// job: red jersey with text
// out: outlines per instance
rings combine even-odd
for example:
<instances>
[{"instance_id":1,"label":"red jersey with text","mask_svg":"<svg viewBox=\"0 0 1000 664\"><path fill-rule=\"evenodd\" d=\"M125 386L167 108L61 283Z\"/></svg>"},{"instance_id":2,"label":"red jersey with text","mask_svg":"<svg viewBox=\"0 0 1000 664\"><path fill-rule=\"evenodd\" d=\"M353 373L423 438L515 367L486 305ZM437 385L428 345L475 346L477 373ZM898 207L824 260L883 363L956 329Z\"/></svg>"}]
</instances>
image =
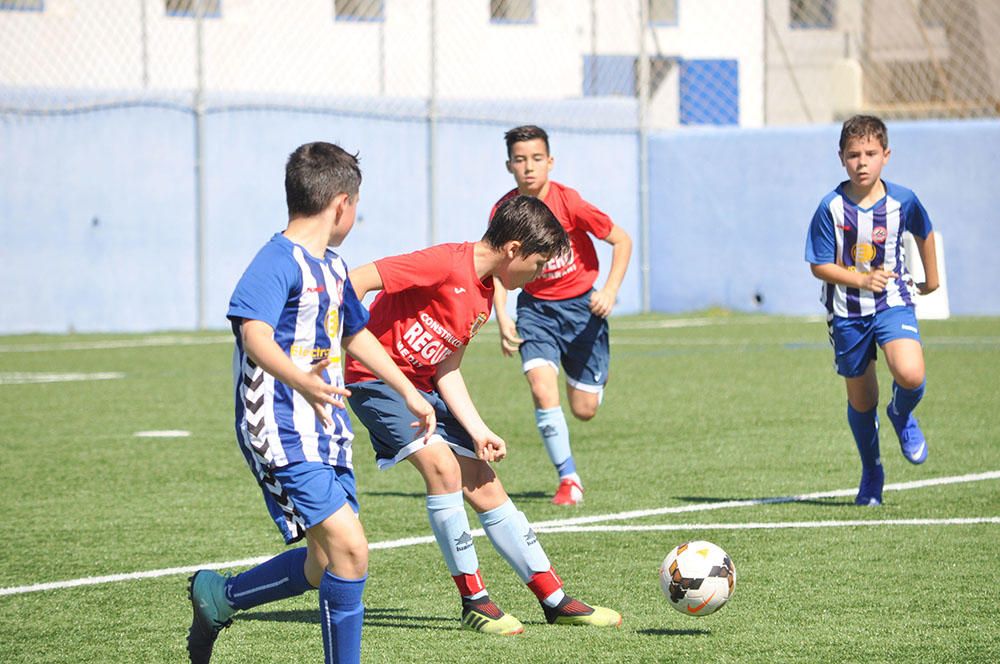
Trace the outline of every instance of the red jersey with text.
<instances>
[{"instance_id":1,"label":"red jersey with text","mask_svg":"<svg viewBox=\"0 0 1000 664\"><path fill-rule=\"evenodd\" d=\"M432 391L436 365L468 344L491 314L493 292L492 277L485 283L476 274L474 263L474 243L450 243L407 254L382 259L374 262L383 283L383 289L372 303L367 327L378 339L397 365L419 390ZM345 369L345 383L375 380L375 376L359 362L348 356Z\"/></svg>"},{"instance_id":2,"label":"red jersey with text","mask_svg":"<svg viewBox=\"0 0 1000 664\"><path fill-rule=\"evenodd\" d=\"M560 300L576 297L589 291L598 277L599 264L594 244L588 233L603 240L611 233L613 222L605 213L583 199L577 191L551 180L548 191L543 201L565 229L570 238L571 250L569 254L555 257L546 264L540 277L524 286L524 290L536 298L547 300ZM514 189L502 197L494 206L490 214L491 219L502 203L518 195L518 190Z\"/></svg>"}]
</instances>

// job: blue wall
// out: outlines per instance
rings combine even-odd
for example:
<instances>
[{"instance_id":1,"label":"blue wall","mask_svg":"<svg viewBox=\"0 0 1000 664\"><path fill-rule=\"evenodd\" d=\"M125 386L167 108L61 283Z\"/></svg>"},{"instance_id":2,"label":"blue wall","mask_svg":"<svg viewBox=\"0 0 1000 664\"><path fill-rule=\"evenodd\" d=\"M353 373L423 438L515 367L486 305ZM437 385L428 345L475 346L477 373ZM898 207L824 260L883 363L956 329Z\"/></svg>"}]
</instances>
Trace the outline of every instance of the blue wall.
<instances>
[{"instance_id":1,"label":"blue wall","mask_svg":"<svg viewBox=\"0 0 1000 664\"><path fill-rule=\"evenodd\" d=\"M654 311L679 312L711 306L789 314L820 313L819 283L811 274L803 258L806 229L821 198L846 177L837 155L839 124L806 128L754 130L694 129L654 136L650 144L651 198L651 298ZM946 238L946 263L950 306L953 314L1000 314L1000 292L994 286L1000 279L1000 261L996 260L997 228L1000 223L1000 121L890 123L891 155L882 176L914 190L926 207L937 230ZM756 293L764 298L760 307L753 302Z\"/></svg>"},{"instance_id":2,"label":"blue wall","mask_svg":"<svg viewBox=\"0 0 1000 664\"><path fill-rule=\"evenodd\" d=\"M184 107L167 105L96 110L62 115L0 116L0 289L0 333L188 329L196 325L195 278L194 119ZM687 129L650 138L651 294L655 311L678 312L715 306L780 313L819 313L818 286L802 259L805 228L820 198L843 177L835 151L839 127L825 126L790 130ZM428 245L427 124L419 119L391 119L315 111L219 109L205 119L206 237L206 324L221 329L231 288L256 250L285 225L283 166L289 152L303 142L328 139L360 153L364 177L358 224L341 251L351 266ZM894 123L890 128L893 154L885 176L915 189L947 240L949 292L953 314L1000 314L1000 263L992 255L1000 198L994 179L1000 170L1000 122ZM439 126L435 168L439 242L475 239L482 235L490 205L514 183L505 170L504 124L445 120ZM638 142L627 128L605 132L554 129L550 133L555 165L553 178L576 188L638 240ZM617 313L635 313L641 306L638 248L620 295ZM606 244L597 243L606 274L611 252ZM628 107L607 106L609 117L626 118ZM754 293L764 296L760 308L753 303Z\"/></svg>"}]
</instances>

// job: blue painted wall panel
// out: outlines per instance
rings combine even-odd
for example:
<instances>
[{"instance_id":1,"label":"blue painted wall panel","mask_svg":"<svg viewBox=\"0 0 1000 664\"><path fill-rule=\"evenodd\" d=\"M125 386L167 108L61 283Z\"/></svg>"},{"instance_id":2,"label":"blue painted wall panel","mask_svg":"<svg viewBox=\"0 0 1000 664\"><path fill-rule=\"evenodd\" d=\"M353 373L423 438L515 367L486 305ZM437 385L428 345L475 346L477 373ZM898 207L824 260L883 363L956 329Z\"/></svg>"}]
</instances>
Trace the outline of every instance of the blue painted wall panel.
<instances>
[{"instance_id":1,"label":"blue painted wall panel","mask_svg":"<svg viewBox=\"0 0 1000 664\"><path fill-rule=\"evenodd\" d=\"M39 332L145 330L191 328L194 309L193 248L194 244L192 159L193 151L193 124L190 114L169 109L133 108L70 115L23 117L0 122L0 162L4 163L0 186L0 282L4 298L0 311L0 333Z\"/></svg>"}]
</instances>

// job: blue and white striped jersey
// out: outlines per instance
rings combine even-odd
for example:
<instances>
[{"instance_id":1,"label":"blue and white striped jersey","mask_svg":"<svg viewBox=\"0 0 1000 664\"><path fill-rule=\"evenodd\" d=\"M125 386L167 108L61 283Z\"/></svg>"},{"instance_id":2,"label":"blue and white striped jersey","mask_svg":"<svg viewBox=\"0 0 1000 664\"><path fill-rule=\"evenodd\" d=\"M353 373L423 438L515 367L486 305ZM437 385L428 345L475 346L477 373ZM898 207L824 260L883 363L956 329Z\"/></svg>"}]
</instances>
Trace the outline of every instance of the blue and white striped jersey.
<instances>
[{"instance_id":1,"label":"blue and white striped jersey","mask_svg":"<svg viewBox=\"0 0 1000 664\"><path fill-rule=\"evenodd\" d=\"M880 293L828 283L823 284L820 298L830 314L850 318L865 316L897 306L913 306L912 282L905 264L903 234L906 230L921 238L926 238L932 229L930 219L914 192L902 186L884 181L887 194L870 208L860 208L845 195L846 181L824 197L812 219L805 248L805 261L815 265L834 263L853 271L866 272L879 268L896 273L897 277L889 281L884 291Z\"/></svg>"},{"instance_id":2,"label":"blue and white striped jersey","mask_svg":"<svg viewBox=\"0 0 1000 664\"><path fill-rule=\"evenodd\" d=\"M351 469L351 442L354 436L347 411L327 405L334 424L325 428L311 406L302 396L257 366L243 349L239 325L244 318L262 321L274 328L274 340L299 368L308 371L312 365L327 357L331 361L324 375L331 384L343 386L341 343L342 334L350 336L360 331L368 322L368 313L358 300L348 279L346 264L329 248L322 260L314 257L278 232L257 254L239 281L231 298L228 313L236 339L233 362L236 434L247 461L256 472L300 461L320 462Z\"/></svg>"}]
</instances>

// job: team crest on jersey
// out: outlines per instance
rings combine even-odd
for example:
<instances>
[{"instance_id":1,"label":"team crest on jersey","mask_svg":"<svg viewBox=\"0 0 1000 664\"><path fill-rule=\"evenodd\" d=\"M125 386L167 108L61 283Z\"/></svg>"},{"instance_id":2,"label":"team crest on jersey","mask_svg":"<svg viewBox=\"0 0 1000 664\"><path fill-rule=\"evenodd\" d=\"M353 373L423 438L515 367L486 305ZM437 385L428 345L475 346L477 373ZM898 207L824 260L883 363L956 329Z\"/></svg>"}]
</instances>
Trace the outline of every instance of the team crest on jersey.
<instances>
[{"instance_id":1,"label":"team crest on jersey","mask_svg":"<svg viewBox=\"0 0 1000 664\"><path fill-rule=\"evenodd\" d=\"M331 308L327 314L324 326L326 332L331 341L336 341L339 329L339 310L336 308Z\"/></svg>"},{"instance_id":2,"label":"team crest on jersey","mask_svg":"<svg viewBox=\"0 0 1000 664\"><path fill-rule=\"evenodd\" d=\"M856 263L872 261L875 257L876 253L875 247L871 244L865 243L860 243L853 246L851 252L852 257Z\"/></svg>"},{"instance_id":3,"label":"team crest on jersey","mask_svg":"<svg viewBox=\"0 0 1000 664\"><path fill-rule=\"evenodd\" d=\"M874 227L872 231L872 239L874 243L879 244L884 244L887 238L887 231L885 227Z\"/></svg>"},{"instance_id":4,"label":"team crest on jersey","mask_svg":"<svg viewBox=\"0 0 1000 664\"><path fill-rule=\"evenodd\" d=\"M471 327L469 332L469 336L470 340L475 336L488 319L488 314L484 312L480 312Z\"/></svg>"}]
</instances>

